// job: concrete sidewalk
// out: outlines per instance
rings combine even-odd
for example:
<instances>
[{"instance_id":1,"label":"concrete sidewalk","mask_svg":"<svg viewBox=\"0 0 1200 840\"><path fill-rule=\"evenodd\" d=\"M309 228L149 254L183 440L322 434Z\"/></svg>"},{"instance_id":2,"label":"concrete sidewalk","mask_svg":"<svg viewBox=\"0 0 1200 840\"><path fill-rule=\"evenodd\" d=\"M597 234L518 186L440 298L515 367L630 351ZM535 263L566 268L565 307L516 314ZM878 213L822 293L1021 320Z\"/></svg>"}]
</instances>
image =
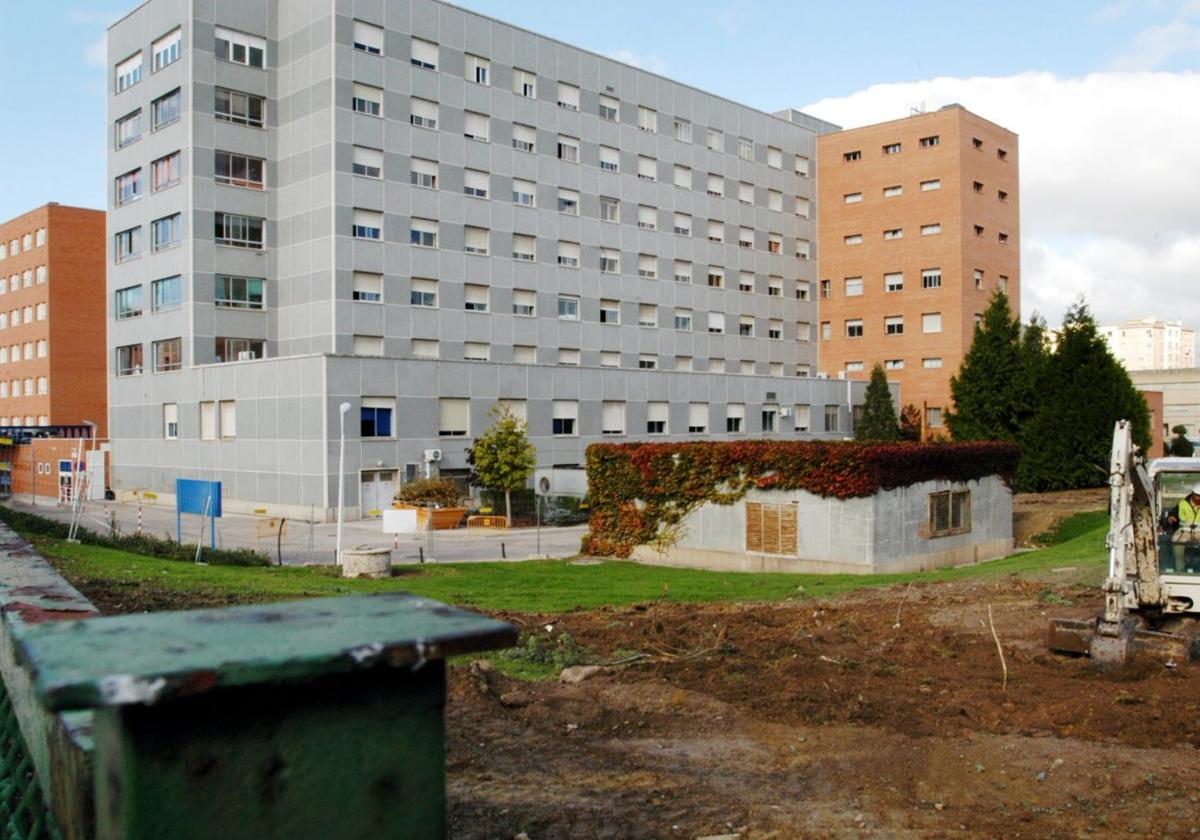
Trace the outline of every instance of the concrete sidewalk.
<instances>
[{"instance_id":1,"label":"concrete sidewalk","mask_svg":"<svg viewBox=\"0 0 1200 840\"><path fill-rule=\"evenodd\" d=\"M372 519L344 523L343 544L344 548L394 546L393 563L417 563L422 559L433 562L480 562L573 556L579 552L581 536L587 531L587 525L560 527L524 528L508 530L453 530L400 535L398 540L382 532L382 520ZM328 565L334 562L336 543L336 524L288 520L278 549L284 565ZM277 562L277 543L275 535L258 537L258 526L266 517L227 514L215 522L218 548L248 548L262 552ZM81 525L91 531L106 532L113 517L120 533L131 534L138 530L139 502L86 502ZM176 516L174 508L141 502L142 532L161 537L176 538ZM35 505L25 498L5 501L10 508L69 523L70 507L39 499ZM183 542L194 545L202 530L204 546L209 545L209 529L199 516L183 516Z\"/></svg>"}]
</instances>

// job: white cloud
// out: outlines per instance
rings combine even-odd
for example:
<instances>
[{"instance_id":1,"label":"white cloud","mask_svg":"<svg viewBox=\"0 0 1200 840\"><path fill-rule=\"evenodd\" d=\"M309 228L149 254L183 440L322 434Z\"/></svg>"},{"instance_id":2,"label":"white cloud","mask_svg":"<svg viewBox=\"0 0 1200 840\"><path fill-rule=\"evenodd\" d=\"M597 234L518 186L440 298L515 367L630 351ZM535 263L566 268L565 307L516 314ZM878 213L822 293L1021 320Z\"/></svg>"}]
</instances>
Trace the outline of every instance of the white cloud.
<instances>
[{"instance_id":1,"label":"white cloud","mask_svg":"<svg viewBox=\"0 0 1200 840\"><path fill-rule=\"evenodd\" d=\"M107 64L107 42L106 35L102 35L97 39L87 44L84 48L84 56L86 63L90 66L104 68Z\"/></svg>"},{"instance_id":2,"label":"white cloud","mask_svg":"<svg viewBox=\"0 0 1200 840\"><path fill-rule=\"evenodd\" d=\"M1134 38L1131 49L1116 59L1113 66L1120 70L1147 70L1162 66L1177 56L1200 53L1200 27L1182 19L1176 19L1166 24L1150 26L1138 32Z\"/></svg>"},{"instance_id":3,"label":"white cloud","mask_svg":"<svg viewBox=\"0 0 1200 840\"><path fill-rule=\"evenodd\" d=\"M620 49L606 53L610 58L660 75L666 74L667 64L660 56L653 54L642 54L629 49Z\"/></svg>"},{"instance_id":4,"label":"white cloud","mask_svg":"<svg viewBox=\"0 0 1200 840\"><path fill-rule=\"evenodd\" d=\"M748 21L748 11L742 3L733 3L719 10L716 17L717 24L729 35L737 35L741 33Z\"/></svg>"},{"instance_id":5,"label":"white cloud","mask_svg":"<svg viewBox=\"0 0 1200 840\"><path fill-rule=\"evenodd\" d=\"M1065 79L1045 72L1004 77L940 78L920 82L878 85L844 98L818 101L802 110L844 126L854 127L906 116L910 108L924 103L929 111L953 102L1019 133L1023 254L1022 291L1024 315L1036 308L1054 324L1070 301L1082 290L1101 320L1118 320L1154 313L1200 321L1200 172L1195 145L1200 129L1200 72L1110 72Z\"/></svg>"}]
</instances>

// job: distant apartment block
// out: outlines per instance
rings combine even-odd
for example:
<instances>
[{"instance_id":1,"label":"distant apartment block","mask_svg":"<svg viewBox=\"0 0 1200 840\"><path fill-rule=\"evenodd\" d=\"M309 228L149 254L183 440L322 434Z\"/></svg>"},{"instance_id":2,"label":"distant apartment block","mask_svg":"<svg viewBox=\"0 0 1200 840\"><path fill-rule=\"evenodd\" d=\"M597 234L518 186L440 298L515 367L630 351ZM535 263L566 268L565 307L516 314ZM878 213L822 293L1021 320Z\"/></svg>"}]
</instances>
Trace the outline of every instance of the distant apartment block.
<instances>
[{"instance_id":1,"label":"distant apartment block","mask_svg":"<svg viewBox=\"0 0 1200 840\"><path fill-rule=\"evenodd\" d=\"M105 212L51 203L0 224L0 426L30 426L95 424L97 434L102 437L107 427L105 344Z\"/></svg>"},{"instance_id":2,"label":"distant apartment block","mask_svg":"<svg viewBox=\"0 0 1200 840\"><path fill-rule=\"evenodd\" d=\"M229 505L328 515L337 499L339 406L347 401L346 496L351 515L384 508L401 482L430 471L465 479L467 448L500 403L527 420L541 466L581 464L586 445L600 440L847 436L863 386L816 379L814 154L818 120L768 114L436 0L328 2L150 0L109 29L109 371L115 488L170 492L178 475L222 480Z\"/></svg>"},{"instance_id":3,"label":"distant apartment block","mask_svg":"<svg viewBox=\"0 0 1200 840\"><path fill-rule=\"evenodd\" d=\"M819 180L819 368L825 375L864 379L876 363L882 364L890 380L901 383L901 400L922 410L927 433L938 433L951 403L949 383L970 346L976 324L997 288L1007 293L1014 314L1020 311L1018 136L954 104L937 111L857 129L822 134L818 140Z\"/></svg>"},{"instance_id":4,"label":"distant apartment block","mask_svg":"<svg viewBox=\"0 0 1200 840\"><path fill-rule=\"evenodd\" d=\"M1102 326L1098 329L1114 355L1128 371L1144 371L1195 368L1195 330L1183 328L1181 321L1158 321L1152 315L1138 320L1129 320L1114 326Z\"/></svg>"}]
</instances>

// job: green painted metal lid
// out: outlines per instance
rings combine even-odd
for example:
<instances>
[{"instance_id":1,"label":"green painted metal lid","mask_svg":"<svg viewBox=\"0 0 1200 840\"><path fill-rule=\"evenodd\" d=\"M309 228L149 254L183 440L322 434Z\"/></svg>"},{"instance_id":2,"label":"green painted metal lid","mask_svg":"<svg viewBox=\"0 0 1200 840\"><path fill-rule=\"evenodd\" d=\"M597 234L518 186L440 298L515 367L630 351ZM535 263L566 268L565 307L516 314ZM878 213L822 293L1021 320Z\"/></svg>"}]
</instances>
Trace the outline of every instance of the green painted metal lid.
<instances>
[{"instance_id":1,"label":"green painted metal lid","mask_svg":"<svg viewBox=\"0 0 1200 840\"><path fill-rule=\"evenodd\" d=\"M518 637L514 626L405 592L236 607L102 617L76 621L56 621L21 629L18 642L21 657L34 675L35 689L45 705L56 710L159 703L220 688L273 683L297 683L328 675L381 667L418 668L426 662L464 653L512 646Z\"/></svg>"}]
</instances>

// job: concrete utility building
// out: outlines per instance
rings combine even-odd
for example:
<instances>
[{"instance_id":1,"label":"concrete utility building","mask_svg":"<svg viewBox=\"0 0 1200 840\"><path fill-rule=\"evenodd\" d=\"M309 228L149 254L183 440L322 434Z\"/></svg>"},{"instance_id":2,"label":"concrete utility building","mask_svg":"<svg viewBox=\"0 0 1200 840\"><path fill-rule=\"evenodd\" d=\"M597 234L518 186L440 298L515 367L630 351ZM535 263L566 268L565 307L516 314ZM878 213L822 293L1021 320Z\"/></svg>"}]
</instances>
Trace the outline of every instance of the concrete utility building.
<instances>
[{"instance_id":1,"label":"concrete utility building","mask_svg":"<svg viewBox=\"0 0 1200 840\"><path fill-rule=\"evenodd\" d=\"M269 506L272 511L328 514L337 499L339 405L348 401L346 471L348 515L383 507L400 481L428 470L465 476L465 450L498 401L527 418L540 465L579 464L586 444L603 439L847 434L863 386L816 379L813 166L817 132L835 128L794 112L769 115L638 69L434 0L330 0L326 2L150 0L109 29L110 89L109 372L115 489L170 491L178 475L222 480L229 510Z\"/></svg>"},{"instance_id":2,"label":"concrete utility building","mask_svg":"<svg viewBox=\"0 0 1200 840\"><path fill-rule=\"evenodd\" d=\"M107 424L105 359L99 348L105 347L105 212L51 203L0 224L0 427L94 424L97 435L103 437Z\"/></svg>"},{"instance_id":3,"label":"concrete utility building","mask_svg":"<svg viewBox=\"0 0 1200 840\"><path fill-rule=\"evenodd\" d=\"M851 130L822 134L818 141L819 175L819 368L825 375L866 378L875 363L883 363L889 379L900 383L902 401L922 409L927 433L938 433L951 402L949 384L971 344L975 325L997 288L1006 291L1014 314L1020 311L1018 136L954 104L930 113Z\"/></svg>"},{"instance_id":4,"label":"concrete utility building","mask_svg":"<svg viewBox=\"0 0 1200 840\"><path fill-rule=\"evenodd\" d=\"M1108 344L1113 355L1129 371L1146 371L1195 368L1195 330L1183 328L1181 321L1158 321L1152 315L1141 319L1125 321L1118 325L1100 326L1098 331Z\"/></svg>"}]
</instances>

